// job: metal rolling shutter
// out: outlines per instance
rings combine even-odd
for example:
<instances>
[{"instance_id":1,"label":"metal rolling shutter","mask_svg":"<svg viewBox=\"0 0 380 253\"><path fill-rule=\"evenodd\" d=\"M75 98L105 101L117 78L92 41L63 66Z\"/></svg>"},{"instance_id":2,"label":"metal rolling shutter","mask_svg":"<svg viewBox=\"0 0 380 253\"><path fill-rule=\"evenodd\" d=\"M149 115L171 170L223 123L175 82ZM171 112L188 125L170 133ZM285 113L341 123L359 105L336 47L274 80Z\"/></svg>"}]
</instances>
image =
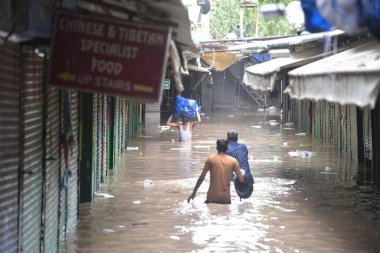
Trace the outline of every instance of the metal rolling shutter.
<instances>
[{"instance_id":1,"label":"metal rolling shutter","mask_svg":"<svg viewBox=\"0 0 380 253\"><path fill-rule=\"evenodd\" d=\"M97 182L98 186L97 192L99 189L103 179L102 176L102 135L103 137L102 128L103 124L102 123L103 118L102 115L103 108L102 103L102 95L98 95L97 106L98 110L97 111L97 116L98 120L97 121L97 169L96 167L98 180Z\"/></svg>"},{"instance_id":2,"label":"metal rolling shutter","mask_svg":"<svg viewBox=\"0 0 380 253\"><path fill-rule=\"evenodd\" d=\"M341 122L342 106L339 104L336 109L336 119L335 119L337 123L337 134L338 150L341 151L342 151L342 131Z\"/></svg>"},{"instance_id":3,"label":"metal rolling shutter","mask_svg":"<svg viewBox=\"0 0 380 253\"><path fill-rule=\"evenodd\" d=\"M314 111L315 120L314 121L314 136L316 139L320 139L320 101L316 101L318 102L315 102Z\"/></svg>"},{"instance_id":4,"label":"metal rolling shutter","mask_svg":"<svg viewBox=\"0 0 380 253\"><path fill-rule=\"evenodd\" d=\"M372 169L372 158L373 154L372 149L372 128L371 115L371 111L369 107L368 106L364 108L364 118L363 122L364 128L364 147L365 163L367 168Z\"/></svg>"},{"instance_id":5,"label":"metal rolling shutter","mask_svg":"<svg viewBox=\"0 0 380 253\"><path fill-rule=\"evenodd\" d=\"M93 106L93 158L93 168L92 166L93 172L93 193L97 192L99 190L100 184L100 165L99 160L100 162L99 154L100 156L99 143L99 131L100 131L98 122L100 121L99 116L99 95L95 94L94 93Z\"/></svg>"},{"instance_id":6,"label":"metal rolling shutter","mask_svg":"<svg viewBox=\"0 0 380 253\"><path fill-rule=\"evenodd\" d=\"M106 169L107 171L106 162L106 139L107 135L106 128L106 118L107 102L106 97L105 95L101 95L100 100L101 112L101 120L100 124L101 128L100 134L101 138L100 137L101 157L101 183L103 183L106 177Z\"/></svg>"},{"instance_id":7,"label":"metal rolling shutter","mask_svg":"<svg viewBox=\"0 0 380 253\"><path fill-rule=\"evenodd\" d=\"M321 100L320 107L320 137L323 142L324 142L325 138L324 140L325 126L325 118L324 114L325 107L324 103L326 102L322 101Z\"/></svg>"},{"instance_id":8,"label":"metal rolling shutter","mask_svg":"<svg viewBox=\"0 0 380 253\"><path fill-rule=\"evenodd\" d=\"M299 132L303 131L301 129L301 123L300 125L301 120L301 116L299 110L300 112L299 107L300 101L298 100L296 100L294 104L295 104L295 122L294 120L296 130Z\"/></svg>"},{"instance_id":9,"label":"metal rolling shutter","mask_svg":"<svg viewBox=\"0 0 380 253\"><path fill-rule=\"evenodd\" d=\"M115 98L114 107L114 125L113 129L114 133L113 142L113 167L114 169L118 168L118 160L120 152L119 144L120 136L120 100L119 98Z\"/></svg>"},{"instance_id":10,"label":"metal rolling shutter","mask_svg":"<svg viewBox=\"0 0 380 253\"><path fill-rule=\"evenodd\" d=\"M0 65L0 169L0 252L16 252L18 240L18 215L19 211L18 206L19 164L20 142L20 121L19 98L20 91L19 82L19 77L20 49L16 44L6 43L0 46L0 55L2 63Z\"/></svg>"},{"instance_id":11,"label":"metal rolling shutter","mask_svg":"<svg viewBox=\"0 0 380 253\"><path fill-rule=\"evenodd\" d=\"M336 103L332 103L331 105L332 107L331 111L331 115L332 133L332 142L335 148L338 149L339 149L338 142L338 134L339 128L337 123L338 123L337 111L337 107L340 106Z\"/></svg>"},{"instance_id":12,"label":"metal rolling shutter","mask_svg":"<svg viewBox=\"0 0 380 253\"><path fill-rule=\"evenodd\" d=\"M111 132L113 128L113 117L112 112L113 114L113 110L112 105L113 107L112 98L110 97L106 97L107 102L106 121L106 125L107 137L106 141L107 145L106 144L107 154L107 159L106 163L107 169L107 173L106 171L107 177L109 174L109 170L113 168L113 156L112 158L113 153L111 145L112 145L113 141L113 133Z\"/></svg>"},{"instance_id":13,"label":"metal rolling shutter","mask_svg":"<svg viewBox=\"0 0 380 253\"><path fill-rule=\"evenodd\" d=\"M92 121L92 126L93 124L92 133L92 140L93 138L92 145L92 165L91 170L93 171L92 176L92 192L93 196L94 194L98 189L97 180L97 134L98 129L97 124L98 117L97 116L97 94L93 94L93 98L92 102L93 104L92 109L93 107L92 116L93 114Z\"/></svg>"},{"instance_id":14,"label":"metal rolling shutter","mask_svg":"<svg viewBox=\"0 0 380 253\"><path fill-rule=\"evenodd\" d=\"M64 150L62 146L62 141L60 139L60 162L59 183L59 211L58 215L59 219L58 230L58 236L60 241L64 239L65 236L67 231L66 223L67 209L66 211L67 201L67 195L66 191L61 189L62 188L61 184L64 173L66 167L64 155ZM64 125L63 116L63 103L64 97L63 92L61 92L60 97L60 126L61 124L60 131L60 137L61 139L62 131L62 126Z\"/></svg>"},{"instance_id":15,"label":"metal rolling shutter","mask_svg":"<svg viewBox=\"0 0 380 253\"><path fill-rule=\"evenodd\" d=\"M351 133L350 137L351 141L351 156L356 162L358 159L358 149L357 122L357 109L355 105L351 105L350 108L350 120L351 126L350 124Z\"/></svg>"},{"instance_id":16,"label":"metal rolling shutter","mask_svg":"<svg viewBox=\"0 0 380 253\"><path fill-rule=\"evenodd\" d=\"M124 98L122 98L121 101L121 125L120 144L120 152L123 153L126 151L126 143L128 136L128 129L127 127L129 122L128 121L128 104Z\"/></svg>"},{"instance_id":17,"label":"metal rolling shutter","mask_svg":"<svg viewBox=\"0 0 380 253\"><path fill-rule=\"evenodd\" d=\"M69 155L69 167L72 173L69 179L69 183L67 195L67 224L66 226L68 231L76 225L78 216L79 198L78 191L79 191L78 186L78 128L78 124L79 120L78 115L78 93L71 91L71 118L72 130L75 142L71 151Z\"/></svg>"},{"instance_id":18,"label":"metal rolling shutter","mask_svg":"<svg viewBox=\"0 0 380 253\"><path fill-rule=\"evenodd\" d=\"M108 96L104 95L103 102L104 106L103 117L104 118L103 123L103 129L104 133L103 140L103 158L104 174L104 178L106 178L109 173L108 174L109 164L109 149L108 145L109 141L109 133L108 128L109 130L109 124L108 117L109 119L108 110L108 104L107 97Z\"/></svg>"},{"instance_id":19,"label":"metal rolling shutter","mask_svg":"<svg viewBox=\"0 0 380 253\"><path fill-rule=\"evenodd\" d=\"M59 186L60 156L60 94L58 89L52 87L48 87L47 94L47 116L45 140L46 150L46 156L45 191L44 230L44 252L57 252L57 243L58 237L57 232L58 222Z\"/></svg>"},{"instance_id":20,"label":"metal rolling shutter","mask_svg":"<svg viewBox=\"0 0 380 253\"><path fill-rule=\"evenodd\" d=\"M350 152L350 147L349 149L350 143L350 119L349 106L345 105L343 108L343 113L344 117L342 122L343 124L342 128L343 138L343 144L345 154Z\"/></svg>"},{"instance_id":21,"label":"metal rolling shutter","mask_svg":"<svg viewBox=\"0 0 380 253\"><path fill-rule=\"evenodd\" d=\"M127 126L127 139L128 141L131 137L132 139L134 128L134 114L133 107L134 109L133 103L127 103L127 119L128 117Z\"/></svg>"},{"instance_id":22,"label":"metal rolling shutter","mask_svg":"<svg viewBox=\"0 0 380 253\"><path fill-rule=\"evenodd\" d=\"M79 152L80 167L79 171L80 175L80 202L91 202L93 198L94 194L93 167L93 148L94 144L93 137L93 115L93 102L94 96L89 93L80 93L79 103L80 105L80 120L79 145L78 143L80 149Z\"/></svg>"},{"instance_id":23,"label":"metal rolling shutter","mask_svg":"<svg viewBox=\"0 0 380 253\"><path fill-rule=\"evenodd\" d=\"M21 196L21 252L39 252L41 245L42 197L42 189L43 145L43 87L43 59L38 57L34 52L33 48L23 47L23 65L22 110L22 132L24 137L23 142L22 158L21 159L23 164L21 168L23 172L23 181L21 184L22 189Z\"/></svg>"}]
</instances>

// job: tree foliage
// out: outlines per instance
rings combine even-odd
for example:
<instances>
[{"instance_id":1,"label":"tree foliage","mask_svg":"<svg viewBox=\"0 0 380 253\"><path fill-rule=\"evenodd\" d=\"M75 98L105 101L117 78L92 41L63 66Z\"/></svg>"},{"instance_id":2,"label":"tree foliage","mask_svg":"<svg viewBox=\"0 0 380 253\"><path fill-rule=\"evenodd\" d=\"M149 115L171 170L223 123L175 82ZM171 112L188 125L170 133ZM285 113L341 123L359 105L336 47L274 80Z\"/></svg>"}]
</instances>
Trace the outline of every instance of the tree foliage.
<instances>
[{"instance_id":1,"label":"tree foliage","mask_svg":"<svg viewBox=\"0 0 380 253\"><path fill-rule=\"evenodd\" d=\"M232 31L238 35L240 34L239 31L238 26L240 22L240 0L213 0L210 16L210 32L216 37L225 38L228 33ZM290 35L295 33L290 28L285 17L259 17L259 36L261 37ZM254 37L256 33L256 12L255 8L244 8L244 21L243 25L246 35L244 36ZM264 4L280 2L284 3L286 5L293 0L284 0L280 1L274 0L259 0L259 6Z\"/></svg>"}]
</instances>

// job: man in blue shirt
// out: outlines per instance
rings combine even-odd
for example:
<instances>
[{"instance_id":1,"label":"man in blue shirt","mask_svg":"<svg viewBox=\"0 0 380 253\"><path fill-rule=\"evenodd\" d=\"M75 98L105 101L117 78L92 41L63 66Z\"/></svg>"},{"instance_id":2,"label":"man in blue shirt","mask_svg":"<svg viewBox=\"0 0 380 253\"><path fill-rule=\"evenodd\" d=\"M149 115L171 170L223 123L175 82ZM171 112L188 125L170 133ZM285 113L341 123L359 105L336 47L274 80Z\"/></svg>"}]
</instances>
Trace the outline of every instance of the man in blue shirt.
<instances>
[{"instance_id":1,"label":"man in blue shirt","mask_svg":"<svg viewBox=\"0 0 380 253\"><path fill-rule=\"evenodd\" d=\"M228 149L227 154L233 157L238 161L240 168L244 170L245 174L244 175L248 182L253 183L254 183L254 181L250 168L248 161L248 150L245 144L239 143L238 140L238 132L234 130L227 131ZM232 181L237 176L235 175L233 175Z\"/></svg>"}]
</instances>

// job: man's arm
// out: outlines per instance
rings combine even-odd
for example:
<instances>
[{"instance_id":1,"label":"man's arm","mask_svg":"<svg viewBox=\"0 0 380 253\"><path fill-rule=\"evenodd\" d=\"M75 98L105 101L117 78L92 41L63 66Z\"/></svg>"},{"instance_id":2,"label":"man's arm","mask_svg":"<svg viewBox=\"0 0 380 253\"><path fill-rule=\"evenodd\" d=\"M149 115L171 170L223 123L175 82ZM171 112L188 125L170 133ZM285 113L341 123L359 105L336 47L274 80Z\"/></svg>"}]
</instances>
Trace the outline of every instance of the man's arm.
<instances>
[{"instance_id":1,"label":"man's arm","mask_svg":"<svg viewBox=\"0 0 380 253\"><path fill-rule=\"evenodd\" d=\"M201 122L201 118L199 113L198 106L196 107L197 121L195 122L200 123Z\"/></svg>"},{"instance_id":2,"label":"man's arm","mask_svg":"<svg viewBox=\"0 0 380 253\"><path fill-rule=\"evenodd\" d=\"M178 124L174 122L172 122L172 116L171 114L166 123L168 126L178 127Z\"/></svg>"},{"instance_id":3,"label":"man's arm","mask_svg":"<svg viewBox=\"0 0 380 253\"><path fill-rule=\"evenodd\" d=\"M205 165L200 176L199 177L194 188L194 189L192 193L189 197L187 201L188 203L195 198L196 194L197 191L201 184L202 184L209 169L208 164L208 160L206 160Z\"/></svg>"},{"instance_id":4,"label":"man's arm","mask_svg":"<svg viewBox=\"0 0 380 253\"><path fill-rule=\"evenodd\" d=\"M238 163L237 160L234 164L233 170L236 174L240 182L244 182L245 177L243 176Z\"/></svg>"},{"instance_id":5,"label":"man's arm","mask_svg":"<svg viewBox=\"0 0 380 253\"><path fill-rule=\"evenodd\" d=\"M195 127L193 126L199 125L201 121L201 119L198 109L198 105L196 108L196 112L197 116L195 121L191 122L191 129Z\"/></svg>"}]
</instances>

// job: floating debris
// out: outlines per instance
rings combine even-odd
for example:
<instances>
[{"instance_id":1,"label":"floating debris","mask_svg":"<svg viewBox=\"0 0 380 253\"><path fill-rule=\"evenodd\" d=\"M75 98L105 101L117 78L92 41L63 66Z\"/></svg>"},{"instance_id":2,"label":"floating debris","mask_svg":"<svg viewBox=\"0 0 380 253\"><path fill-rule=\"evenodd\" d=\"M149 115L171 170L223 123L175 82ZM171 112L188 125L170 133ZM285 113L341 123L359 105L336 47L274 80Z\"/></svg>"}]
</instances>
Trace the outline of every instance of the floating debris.
<instances>
[{"instance_id":1,"label":"floating debris","mask_svg":"<svg viewBox=\"0 0 380 253\"><path fill-rule=\"evenodd\" d=\"M95 197L100 197L109 198L113 198L115 197L111 195L106 193L101 193L97 192L99 193L95 193Z\"/></svg>"},{"instance_id":2,"label":"floating debris","mask_svg":"<svg viewBox=\"0 0 380 253\"><path fill-rule=\"evenodd\" d=\"M145 179L144 182L144 187L153 187L154 185L152 180L150 179Z\"/></svg>"}]
</instances>

